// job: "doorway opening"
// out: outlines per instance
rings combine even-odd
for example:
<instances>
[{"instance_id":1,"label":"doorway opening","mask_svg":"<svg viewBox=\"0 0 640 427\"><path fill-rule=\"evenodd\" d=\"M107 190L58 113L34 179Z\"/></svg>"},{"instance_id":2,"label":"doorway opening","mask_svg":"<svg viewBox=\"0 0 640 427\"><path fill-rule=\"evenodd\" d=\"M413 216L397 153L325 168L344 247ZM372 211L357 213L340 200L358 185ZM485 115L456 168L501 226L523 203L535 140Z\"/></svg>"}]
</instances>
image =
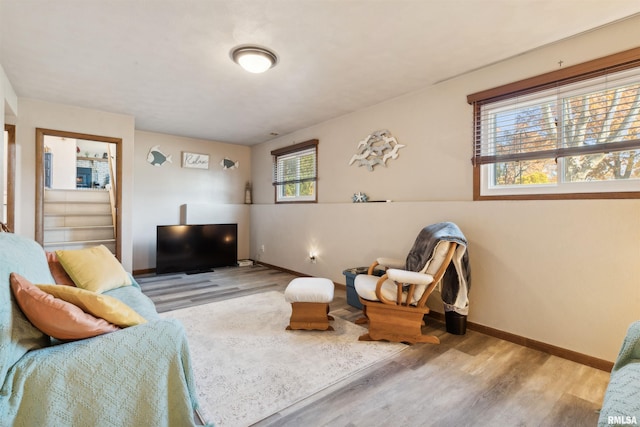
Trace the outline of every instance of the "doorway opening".
<instances>
[{"instance_id":1,"label":"doorway opening","mask_svg":"<svg viewBox=\"0 0 640 427\"><path fill-rule=\"evenodd\" d=\"M114 253L117 258L121 258L121 246L120 237L121 221L119 212L121 203L121 162L122 140L118 138L44 129L36 129L36 180L37 184L36 199L36 223L35 234L36 240L48 251L59 249L78 249L102 244Z\"/></svg>"}]
</instances>

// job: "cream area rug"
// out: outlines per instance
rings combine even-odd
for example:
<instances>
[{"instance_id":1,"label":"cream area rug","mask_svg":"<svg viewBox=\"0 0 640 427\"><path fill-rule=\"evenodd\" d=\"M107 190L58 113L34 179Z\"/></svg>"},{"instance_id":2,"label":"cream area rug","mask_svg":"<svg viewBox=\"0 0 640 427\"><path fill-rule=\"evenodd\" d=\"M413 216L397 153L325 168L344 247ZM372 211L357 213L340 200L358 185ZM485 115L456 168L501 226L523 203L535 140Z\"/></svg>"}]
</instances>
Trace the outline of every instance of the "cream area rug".
<instances>
[{"instance_id":1,"label":"cream area rug","mask_svg":"<svg viewBox=\"0 0 640 427\"><path fill-rule=\"evenodd\" d=\"M356 339L367 329L336 317L332 324L336 331L285 331L292 310L281 292L273 291L162 313L162 317L179 319L187 331L200 405L208 422L213 422L218 427L249 426L357 373L362 370L388 358L407 347L403 344L380 342L361 342Z\"/></svg>"}]
</instances>

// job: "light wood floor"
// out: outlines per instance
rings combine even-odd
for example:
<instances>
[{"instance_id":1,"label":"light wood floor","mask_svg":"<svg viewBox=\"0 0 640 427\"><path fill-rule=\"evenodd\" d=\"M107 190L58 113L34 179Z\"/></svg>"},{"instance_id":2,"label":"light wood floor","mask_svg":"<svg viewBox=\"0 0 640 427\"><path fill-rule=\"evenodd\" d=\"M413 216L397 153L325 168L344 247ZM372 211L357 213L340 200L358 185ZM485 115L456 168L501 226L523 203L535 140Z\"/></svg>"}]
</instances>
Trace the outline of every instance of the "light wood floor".
<instances>
[{"instance_id":1,"label":"light wood floor","mask_svg":"<svg viewBox=\"0 0 640 427\"><path fill-rule=\"evenodd\" d=\"M393 357L261 421L258 426L562 426L596 426L599 410L609 378L609 373L469 330L464 336L448 335L442 323L429 319L424 331L439 336L441 345L417 344ZM192 275L136 276L144 291L155 303L160 312L272 290L283 290L295 276L261 266L218 269L214 272ZM361 312L347 304L345 291L338 287L331 308L332 315L352 321L361 316Z\"/></svg>"}]
</instances>

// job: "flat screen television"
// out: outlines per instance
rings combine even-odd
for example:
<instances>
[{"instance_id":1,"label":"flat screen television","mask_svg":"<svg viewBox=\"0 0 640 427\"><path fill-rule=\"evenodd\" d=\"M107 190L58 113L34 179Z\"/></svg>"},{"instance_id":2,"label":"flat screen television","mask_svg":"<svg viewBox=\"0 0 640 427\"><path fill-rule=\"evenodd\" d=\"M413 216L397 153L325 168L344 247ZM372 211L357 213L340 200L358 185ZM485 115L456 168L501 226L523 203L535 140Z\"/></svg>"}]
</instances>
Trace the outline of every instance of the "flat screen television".
<instances>
[{"instance_id":1,"label":"flat screen television","mask_svg":"<svg viewBox=\"0 0 640 427\"><path fill-rule=\"evenodd\" d=\"M156 274L160 274L181 272L194 273L209 271L216 267L233 266L237 265L237 224L205 224L201 225L167 225L157 226Z\"/></svg>"}]
</instances>

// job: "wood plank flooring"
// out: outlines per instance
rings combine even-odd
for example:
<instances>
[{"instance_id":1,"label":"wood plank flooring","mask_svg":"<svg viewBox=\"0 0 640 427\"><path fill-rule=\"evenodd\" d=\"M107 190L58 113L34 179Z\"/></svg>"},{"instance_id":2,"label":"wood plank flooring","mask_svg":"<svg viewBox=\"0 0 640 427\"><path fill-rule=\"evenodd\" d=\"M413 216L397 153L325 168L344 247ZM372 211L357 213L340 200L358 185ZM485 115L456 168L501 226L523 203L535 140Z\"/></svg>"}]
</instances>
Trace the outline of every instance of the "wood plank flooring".
<instances>
[{"instance_id":1,"label":"wood plank flooring","mask_svg":"<svg viewBox=\"0 0 640 427\"><path fill-rule=\"evenodd\" d=\"M609 373L469 330L463 337L446 333L444 325L429 318L424 331L440 337L441 345L415 344L399 354L259 422L257 426L553 426L595 426L609 377ZM188 276L183 274L157 276L149 275L136 277L143 290L155 303L160 312L272 290L283 291L294 275L257 265L252 267L222 268L212 272ZM330 314L353 322L362 313L347 304L345 291L337 286Z\"/></svg>"}]
</instances>

